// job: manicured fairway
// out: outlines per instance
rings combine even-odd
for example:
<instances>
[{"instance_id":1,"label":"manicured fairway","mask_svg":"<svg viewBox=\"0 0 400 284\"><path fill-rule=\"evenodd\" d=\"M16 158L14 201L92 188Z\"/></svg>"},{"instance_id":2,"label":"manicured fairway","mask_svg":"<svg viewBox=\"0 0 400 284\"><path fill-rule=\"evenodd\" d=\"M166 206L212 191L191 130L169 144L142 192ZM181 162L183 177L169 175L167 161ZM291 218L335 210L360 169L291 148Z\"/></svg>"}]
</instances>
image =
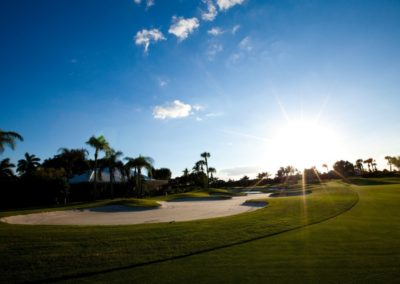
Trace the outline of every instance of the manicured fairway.
<instances>
[{"instance_id":1,"label":"manicured fairway","mask_svg":"<svg viewBox=\"0 0 400 284\"><path fill-rule=\"evenodd\" d=\"M183 223L98 227L58 226L21 226L1 224L0 229L0 250L3 256L0 260L0 281L20 282L30 280L49 280L119 282L236 282L290 282L294 280L336 282L370 279L390 280L399 275L395 269L400 263L400 237L395 228L399 223L399 185L369 186L350 186L361 195L359 203L357 194L348 186L338 183L331 183L327 186L313 188L313 193L309 195L271 199L268 207L257 211L230 217ZM295 229L311 223L319 223L300 229ZM338 214L336 218L324 221Z\"/></svg>"},{"instance_id":2,"label":"manicured fairway","mask_svg":"<svg viewBox=\"0 0 400 284\"><path fill-rule=\"evenodd\" d=\"M121 275L117 272L101 275L86 280L105 281L115 280L121 283L125 281L153 283L284 283L400 283L400 185L379 185L377 186L352 186L359 194L360 200L356 206L349 211L325 222L240 245L186 258L124 271Z\"/></svg>"}]
</instances>

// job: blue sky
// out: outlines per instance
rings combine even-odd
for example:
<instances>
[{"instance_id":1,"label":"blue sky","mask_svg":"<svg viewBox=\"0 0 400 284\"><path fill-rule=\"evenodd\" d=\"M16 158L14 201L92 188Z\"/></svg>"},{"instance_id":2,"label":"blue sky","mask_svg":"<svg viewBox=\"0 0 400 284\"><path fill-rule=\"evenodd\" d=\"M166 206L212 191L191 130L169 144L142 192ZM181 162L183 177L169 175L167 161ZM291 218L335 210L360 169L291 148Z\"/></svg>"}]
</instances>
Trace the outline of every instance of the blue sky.
<instances>
[{"instance_id":1,"label":"blue sky","mask_svg":"<svg viewBox=\"0 0 400 284\"><path fill-rule=\"evenodd\" d=\"M252 176L261 171L275 172L279 166L294 164L298 167L333 163L339 159L376 158L379 168L385 168L384 155L400 155L400 126L398 122L400 71L400 1L272 1L240 0L68 1L18 1L2 1L0 11L0 97L0 124L2 129L17 131L26 139L13 151L7 149L2 156L11 158L15 163L26 151L42 158L52 157L60 147L77 148L86 147L84 142L92 135L104 134L114 149L123 151L126 156L146 155L155 158L155 167L169 167L176 176L186 167L190 169L205 150L211 153L210 164L216 168L218 176L238 178L246 174ZM310 130L304 135L296 130L299 121L306 121L304 128Z\"/></svg>"}]
</instances>

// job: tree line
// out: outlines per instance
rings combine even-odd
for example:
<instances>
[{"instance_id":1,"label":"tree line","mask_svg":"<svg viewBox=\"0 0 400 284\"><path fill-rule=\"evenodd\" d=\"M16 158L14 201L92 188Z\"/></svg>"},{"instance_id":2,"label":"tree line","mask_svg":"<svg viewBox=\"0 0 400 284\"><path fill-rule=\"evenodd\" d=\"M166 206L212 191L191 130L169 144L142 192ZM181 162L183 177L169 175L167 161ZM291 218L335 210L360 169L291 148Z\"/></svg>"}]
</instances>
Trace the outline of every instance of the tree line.
<instances>
[{"instance_id":1,"label":"tree line","mask_svg":"<svg viewBox=\"0 0 400 284\"><path fill-rule=\"evenodd\" d=\"M60 148L57 154L43 161L31 153L25 153L24 158L19 160L15 166L8 158L0 160L0 208L8 207L56 204L71 201L82 201L106 198L135 196L140 198L147 194L163 194L167 192L179 192L188 191L198 188L248 186L264 186L270 184L282 184L287 185L297 183L303 176L308 183L334 178L344 178L354 176L370 177L389 176L395 174L394 169L400 170L400 156L385 156L390 170L378 171L375 158L357 159L354 164L348 161L342 160L335 162L331 168L326 164L321 165L327 172L321 173L314 167L300 171L291 165L280 167L273 178L269 172L259 172L254 180L246 176L236 180L230 179L226 181L219 179L215 176L217 170L209 164L211 156L209 152L200 153L200 158L191 169L185 168L180 176L171 179L171 171L167 168L154 169L154 159L146 156L131 157L127 156L123 158L123 153L112 148L103 135L97 137L92 136L84 143L95 150L93 159L88 157L89 153L85 148L76 149ZM23 141L23 137L16 132L0 130L0 155L4 152L7 146L14 150L18 141ZM147 171L147 176L155 179L169 180L169 184L157 192L149 192L146 187L145 176L142 171ZM77 184L68 183L73 177L81 175L92 171L90 180ZM101 175L105 170L109 175L109 180L105 183ZM116 182L116 172L123 182ZM15 168L17 175L13 174Z\"/></svg>"},{"instance_id":2,"label":"tree line","mask_svg":"<svg viewBox=\"0 0 400 284\"><path fill-rule=\"evenodd\" d=\"M25 153L24 158L19 160L16 165L11 162L9 158L1 159L0 164L0 184L2 189L0 193L0 207L7 207L41 205L57 203L65 203L69 200L74 201L103 198L110 198L122 196L128 196L143 197L146 190L145 177L142 170L147 171L147 176L155 179L170 180L172 172L167 168L154 168L154 160L150 157L140 155L136 157L126 157L122 159L123 153L112 148L104 136L92 136L85 143L94 149L94 159L89 159L87 150L83 148L77 149L60 148L56 155L43 161L33 154ZM16 132L0 130L0 155L4 152L7 146L14 150L18 141L23 141L23 137ZM92 172L91 178L92 182L87 181L77 185L68 184L74 176L84 175L83 174ZM109 176L108 182L99 183L102 179L102 174L104 170ZM117 183L115 176L117 172L124 183ZM15 169L17 174L13 173Z\"/></svg>"}]
</instances>

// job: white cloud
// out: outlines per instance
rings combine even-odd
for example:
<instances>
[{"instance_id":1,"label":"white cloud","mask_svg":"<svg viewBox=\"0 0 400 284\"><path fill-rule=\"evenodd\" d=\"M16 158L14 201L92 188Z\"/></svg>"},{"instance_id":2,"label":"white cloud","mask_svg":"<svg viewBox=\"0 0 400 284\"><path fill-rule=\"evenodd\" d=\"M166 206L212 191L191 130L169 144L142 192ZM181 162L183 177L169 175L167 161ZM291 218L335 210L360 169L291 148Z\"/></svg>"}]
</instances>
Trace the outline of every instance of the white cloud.
<instances>
[{"instance_id":1,"label":"white cloud","mask_svg":"<svg viewBox=\"0 0 400 284\"><path fill-rule=\"evenodd\" d=\"M240 27L240 25L235 25L232 29L231 31L233 35L235 35L237 31Z\"/></svg>"},{"instance_id":2,"label":"white cloud","mask_svg":"<svg viewBox=\"0 0 400 284\"><path fill-rule=\"evenodd\" d=\"M178 100L176 100L164 106L158 106L154 107L153 114L154 118L163 120L166 119L170 119L181 118L189 116L192 109L192 107L190 104L186 104Z\"/></svg>"},{"instance_id":3,"label":"white cloud","mask_svg":"<svg viewBox=\"0 0 400 284\"><path fill-rule=\"evenodd\" d=\"M143 45L145 53L149 52L148 51L149 46L151 42L155 42L159 41L166 40L166 39L162 33L157 29L152 29L150 30L144 29L136 33L135 40L135 44L138 45Z\"/></svg>"},{"instance_id":4,"label":"white cloud","mask_svg":"<svg viewBox=\"0 0 400 284\"><path fill-rule=\"evenodd\" d=\"M217 3L221 11L222 10L227 10L234 6L238 4L241 4L245 1L243 0L217 0Z\"/></svg>"},{"instance_id":5,"label":"white cloud","mask_svg":"<svg viewBox=\"0 0 400 284\"><path fill-rule=\"evenodd\" d=\"M197 18L190 18L186 19L182 17L175 17L174 15L173 19L173 23L170 27L168 31L169 33L173 34L181 41L185 39L189 36L189 34L199 27L199 22Z\"/></svg>"},{"instance_id":6,"label":"white cloud","mask_svg":"<svg viewBox=\"0 0 400 284\"><path fill-rule=\"evenodd\" d=\"M207 6L207 11L203 11L202 14L202 19L206 21L213 21L217 15L218 14L217 9L212 0L203 0L203 4L204 2Z\"/></svg>"},{"instance_id":7,"label":"white cloud","mask_svg":"<svg viewBox=\"0 0 400 284\"><path fill-rule=\"evenodd\" d=\"M211 28L209 31L208 29L208 34L212 35L213 36L218 36L224 33L224 31L223 31L218 27L215 27Z\"/></svg>"},{"instance_id":8,"label":"white cloud","mask_svg":"<svg viewBox=\"0 0 400 284\"><path fill-rule=\"evenodd\" d=\"M250 51L253 49L251 38L248 36L244 38L243 38L239 44L239 48L243 50Z\"/></svg>"},{"instance_id":9,"label":"white cloud","mask_svg":"<svg viewBox=\"0 0 400 284\"><path fill-rule=\"evenodd\" d=\"M133 0L135 4L136 4L140 5L141 1L142 0Z\"/></svg>"}]
</instances>

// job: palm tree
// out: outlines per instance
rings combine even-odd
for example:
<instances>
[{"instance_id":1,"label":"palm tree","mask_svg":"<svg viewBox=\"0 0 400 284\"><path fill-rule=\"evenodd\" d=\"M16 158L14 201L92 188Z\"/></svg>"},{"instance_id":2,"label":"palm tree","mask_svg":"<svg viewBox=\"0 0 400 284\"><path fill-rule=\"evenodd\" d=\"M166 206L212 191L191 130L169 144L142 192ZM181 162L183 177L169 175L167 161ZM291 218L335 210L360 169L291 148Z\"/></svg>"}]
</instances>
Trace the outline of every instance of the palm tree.
<instances>
[{"instance_id":1,"label":"palm tree","mask_svg":"<svg viewBox=\"0 0 400 284\"><path fill-rule=\"evenodd\" d=\"M207 170L209 170L211 182L212 180L213 182L214 176L212 175L216 173L216 169L212 167L211 167Z\"/></svg>"},{"instance_id":2,"label":"palm tree","mask_svg":"<svg viewBox=\"0 0 400 284\"><path fill-rule=\"evenodd\" d=\"M10 148L14 150L16 145L16 140L18 140L23 141L23 137L19 134L16 132L8 131L4 131L0 129L0 153L3 153L6 145L10 147Z\"/></svg>"},{"instance_id":3,"label":"palm tree","mask_svg":"<svg viewBox=\"0 0 400 284\"><path fill-rule=\"evenodd\" d=\"M92 135L86 143L86 144L94 148L95 148L95 152L94 157L95 157L94 170L94 194L98 193L97 192L97 173L98 161L98 157L99 151L106 151L110 148L109 144L106 140L102 134L101 136L97 137L93 136Z\"/></svg>"},{"instance_id":4,"label":"palm tree","mask_svg":"<svg viewBox=\"0 0 400 284\"><path fill-rule=\"evenodd\" d=\"M371 171L371 164L373 163L373 159L371 158L369 158L369 159L362 161L368 165L368 169L370 173Z\"/></svg>"},{"instance_id":5,"label":"palm tree","mask_svg":"<svg viewBox=\"0 0 400 284\"><path fill-rule=\"evenodd\" d=\"M151 157L147 157L143 156L140 155L139 157L135 158L126 158L128 167L135 169L136 185L138 189L138 197L142 197L143 196L143 192L142 179L141 173L142 167L146 169L149 175L151 174L151 170L153 166L154 161Z\"/></svg>"},{"instance_id":6,"label":"palm tree","mask_svg":"<svg viewBox=\"0 0 400 284\"><path fill-rule=\"evenodd\" d=\"M385 160L386 159L388 164L390 167L390 172L392 172L393 158L394 157L389 156L385 156Z\"/></svg>"},{"instance_id":7,"label":"palm tree","mask_svg":"<svg viewBox=\"0 0 400 284\"><path fill-rule=\"evenodd\" d=\"M289 166L291 165L287 166L284 170L284 171L286 175L286 176L290 176L294 174L295 170L293 167L294 166Z\"/></svg>"},{"instance_id":8,"label":"palm tree","mask_svg":"<svg viewBox=\"0 0 400 284\"><path fill-rule=\"evenodd\" d=\"M11 163L9 158L5 158L7 159L3 159L0 163L0 178L8 178L14 176L12 169L13 167L14 169L15 165Z\"/></svg>"},{"instance_id":9,"label":"palm tree","mask_svg":"<svg viewBox=\"0 0 400 284\"><path fill-rule=\"evenodd\" d=\"M259 180L266 179L271 175L267 172L262 172L257 174L257 177Z\"/></svg>"},{"instance_id":10,"label":"palm tree","mask_svg":"<svg viewBox=\"0 0 400 284\"><path fill-rule=\"evenodd\" d=\"M357 159L355 163L356 166L362 174L363 170L364 172L363 163L364 161L361 159Z\"/></svg>"},{"instance_id":11,"label":"palm tree","mask_svg":"<svg viewBox=\"0 0 400 284\"><path fill-rule=\"evenodd\" d=\"M204 173L204 169L203 166L205 165L205 161L204 160L201 160L197 161L192 169L194 173L198 173L200 172Z\"/></svg>"},{"instance_id":12,"label":"palm tree","mask_svg":"<svg viewBox=\"0 0 400 284\"><path fill-rule=\"evenodd\" d=\"M18 161L18 163L17 172L21 175L29 176L32 175L32 174L40 164L40 158L36 157L33 153L31 156L29 153L25 153L25 159L22 159Z\"/></svg>"},{"instance_id":13,"label":"palm tree","mask_svg":"<svg viewBox=\"0 0 400 284\"><path fill-rule=\"evenodd\" d=\"M210 158L210 153L208 152L202 152L200 156L204 158L205 165L206 167L207 183L207 189L209 186L209 171L208 162L208 158Z\"/></svg>"},{"instance_id":14,"label":"palm tree","mask_svg":"<svg viewBox=\"0 0 400 284\"><path fill-rule=\"evenodd\" d=\"M376 173L377 169L376 165L377 166L376 160L374 160L372 161L372 165L373 171L375 171Z\"/></svg>"},{"instance_id":15,"label":"palm tree","mask_svg":"<svg viewBox=\"0 0 400 284\"><path fill-rule=\"evenodd\" d=\"M121 163L122 162L118 159L124 154L120 151L114 151L116 150L110 148L106 153L106 163L108 167L109 171L110 181L111 195L113 198L114 192L114 184L115 180L114 173L115 169L120 167Z\"/></svg>"}]
</instances>

